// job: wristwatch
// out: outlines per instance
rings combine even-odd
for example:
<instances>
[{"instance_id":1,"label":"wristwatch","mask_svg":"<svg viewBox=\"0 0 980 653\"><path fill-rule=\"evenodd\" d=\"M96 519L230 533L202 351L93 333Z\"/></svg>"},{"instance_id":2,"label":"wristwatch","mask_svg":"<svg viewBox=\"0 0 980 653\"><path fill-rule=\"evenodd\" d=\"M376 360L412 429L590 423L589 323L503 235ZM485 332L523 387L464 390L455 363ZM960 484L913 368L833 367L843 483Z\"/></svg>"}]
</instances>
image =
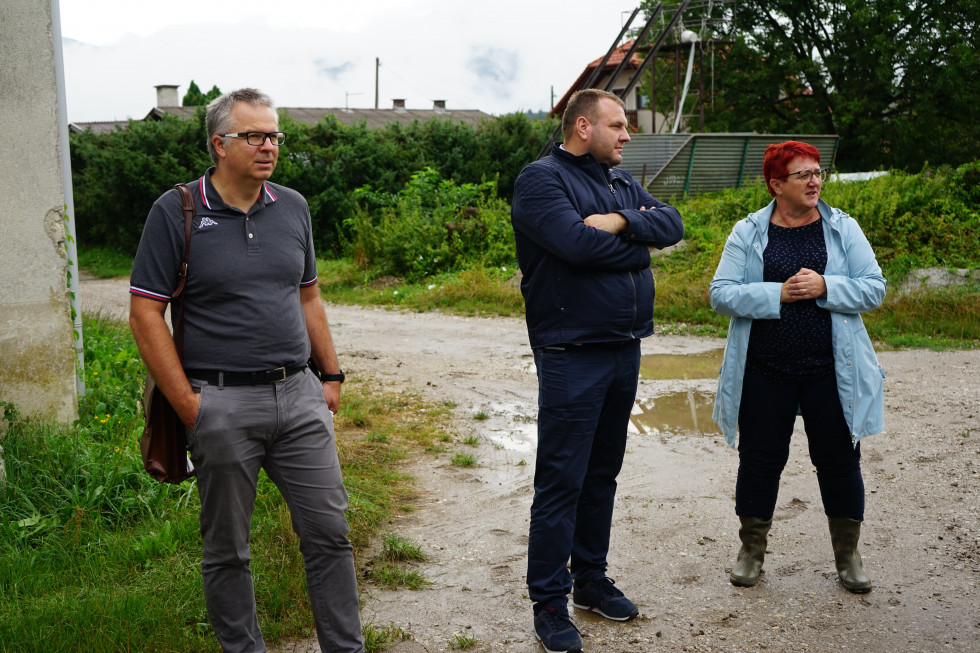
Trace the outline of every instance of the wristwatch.
<instances>
[{"instance_id":1,"label":"wristwatch","mask_svg":"<svg viewBox=\"0 0 980 653\"><path fill-rule=\"evenodd\" d=\"M339 373L330 374L328 373L318 373L318 376L321 382L338 382L343 383L346 378L344 371L340 369Z\"/></svg>"}]
</instances>

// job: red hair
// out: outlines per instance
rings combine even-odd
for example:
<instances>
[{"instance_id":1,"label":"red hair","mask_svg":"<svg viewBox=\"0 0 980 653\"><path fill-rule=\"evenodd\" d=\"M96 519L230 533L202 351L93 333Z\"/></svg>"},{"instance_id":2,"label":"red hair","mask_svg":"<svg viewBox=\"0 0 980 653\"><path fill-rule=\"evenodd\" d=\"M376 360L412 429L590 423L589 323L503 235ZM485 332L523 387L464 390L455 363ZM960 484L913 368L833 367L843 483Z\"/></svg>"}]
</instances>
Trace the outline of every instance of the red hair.
<instances>
[{"instance_id":1,"label":"red hair","mask_svg":"<svg viewBox=\"0 0 980 653\"><path fill-rule=\"evenodd\" d=\"M820 163L820 153L814 146L798 141L787 141L782 143L769 145L765 151L763 166L763 173L767 189L774 198L775 194L769 183L771 179L781 177L789 174L788 165L795 157L808 158Z\"/></svg>"}]
</instances>

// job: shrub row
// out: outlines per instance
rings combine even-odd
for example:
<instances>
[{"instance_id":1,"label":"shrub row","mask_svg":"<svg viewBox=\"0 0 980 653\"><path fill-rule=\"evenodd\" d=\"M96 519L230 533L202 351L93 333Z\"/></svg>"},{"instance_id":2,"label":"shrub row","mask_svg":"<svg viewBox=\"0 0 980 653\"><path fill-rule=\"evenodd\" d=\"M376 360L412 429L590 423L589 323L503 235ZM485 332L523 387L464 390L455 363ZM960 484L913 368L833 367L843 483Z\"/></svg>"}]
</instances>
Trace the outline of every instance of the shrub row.
<instances>
[{"instance_id":1,"label":"shrub row","mask_svg":"<svg viewBox=\"0 0 980 653\"><path fill-rule=\"evenodd\" d=\"M312 126L282 116L280 127L287 135L273 180L301 192L310 203L316 245L321 252L336 251L345 237L345 225L352 226L357 206L356 189L369 185L375 192L399 193L418 171L429 168L456 184L477 184L495 180L501 197L509 199L515 178L525 164L534 159L554 128L554 121L537 122L520 113L487 119L475 127L438 118L405 126L393 123L379 129L368 129L364 123L345 127L331 115ZM193 120L166 117L158 122L131 121L127 128L101 135L89 131L73 134L70 141L78 242L89 247L111 247L127 253L135 252L147 212L156 198L173 184L195 179L211 164L206 151L206 135L202 109Z\"/></svg>"}]
</instances>

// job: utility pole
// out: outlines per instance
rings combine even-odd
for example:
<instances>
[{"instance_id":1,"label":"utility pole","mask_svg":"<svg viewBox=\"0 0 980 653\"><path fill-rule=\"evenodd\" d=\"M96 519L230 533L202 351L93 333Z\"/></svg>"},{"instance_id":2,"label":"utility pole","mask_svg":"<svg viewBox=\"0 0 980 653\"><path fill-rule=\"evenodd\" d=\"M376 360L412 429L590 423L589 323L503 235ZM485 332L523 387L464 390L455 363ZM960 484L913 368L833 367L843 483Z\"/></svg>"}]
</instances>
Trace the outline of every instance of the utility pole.
<instances>
[{"instance_id":1,"label":"utility pole","mask_svg":"<svg viewBox=\"0 0 980 653\"><path fill-rule=\"evenodd\" d=\"M376 57L376 64L375 87L375 109L379 109L379 77L380 59Z\"/></svg>"}]
</instances>

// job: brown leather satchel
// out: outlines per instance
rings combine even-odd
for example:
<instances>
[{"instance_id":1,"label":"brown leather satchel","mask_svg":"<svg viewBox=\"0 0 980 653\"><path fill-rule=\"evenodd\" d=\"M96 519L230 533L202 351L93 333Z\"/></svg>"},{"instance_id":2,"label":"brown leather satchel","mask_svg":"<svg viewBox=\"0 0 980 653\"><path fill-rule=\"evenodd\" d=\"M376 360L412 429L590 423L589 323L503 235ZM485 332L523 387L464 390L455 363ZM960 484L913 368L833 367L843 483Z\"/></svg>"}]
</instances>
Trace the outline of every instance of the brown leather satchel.
<instances>
[{"instance_id":1,"label":"brown leather satchel","mask_svg":"<svg viewBox=\"0 0 980 653\"><path fill-rule=\"evenodd\" d=\"M195 474L187 452L185 427L166 397L157 386L151 374L147 371L143 401L145 424L140 443L141 451L145 470L157 481L178 484ZM173 187L180 192L183 206L185 246L184 256L178 271L178 285L170 299L175 299L181 295L185 287L189 254L192 221L195 212L193 198L189 189L185 184L178 184ZM183 301L174 325L174 339L178 358L182 358L183 332Z\"/></svg>"}]
</instances>

